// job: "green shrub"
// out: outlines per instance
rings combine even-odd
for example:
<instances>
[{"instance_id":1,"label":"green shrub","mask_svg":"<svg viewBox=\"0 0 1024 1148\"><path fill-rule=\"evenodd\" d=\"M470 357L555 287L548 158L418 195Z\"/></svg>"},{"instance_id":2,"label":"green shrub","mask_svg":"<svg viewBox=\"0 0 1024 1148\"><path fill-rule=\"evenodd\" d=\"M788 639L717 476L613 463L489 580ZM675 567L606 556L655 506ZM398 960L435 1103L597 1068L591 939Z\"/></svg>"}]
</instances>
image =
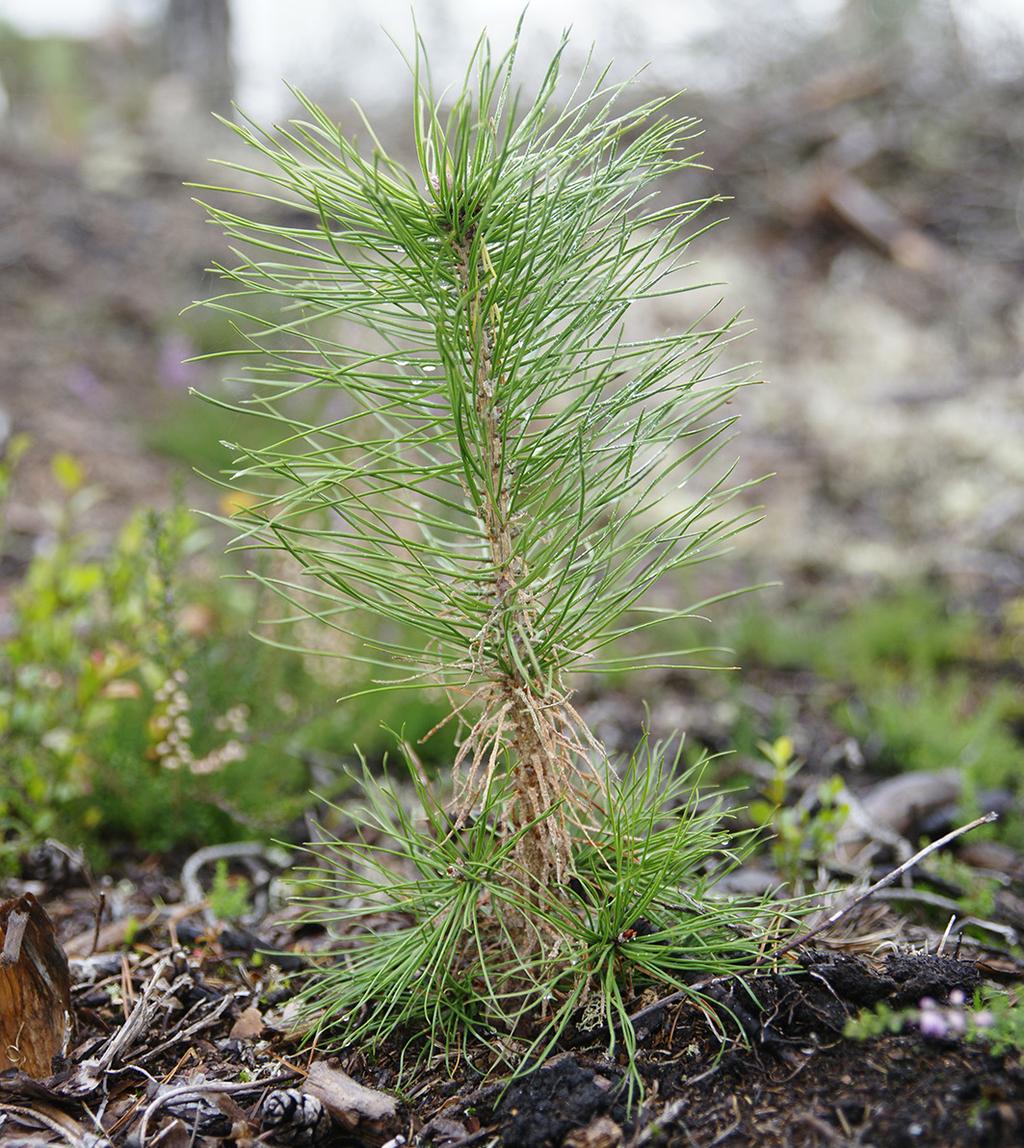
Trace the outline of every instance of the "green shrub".
<instances>
[{"instance_id":1,"label":"green shrub","mask_svg":"<svg viewBox=\"0 0 1024 1148\"><path fill-rule=\"evenodd\" d=\"M809 669L836 680L868 685L883 668L897 673L938 674L973 653L982 645L979 621L969 613L950 611L941 595L933 587L909 585L858 601L841 614L825 608L822 604L804 599L798 605L769 610L761 606L749 606L727 628L726 639L744 665L760 665L788 670Z\"/></svg>"},{"instance_id":2,"label":"green shrub","mask_svg":"<svg viewBox=\"0 0 1024 1148\"><path fill-rule=\"evenodd\" d=\"M903 678L881 672L869 688L865 686L857 699L838 710L840 722L872 749L875 760L892 771L935 770L957 766L976 788L991 788L1017 784L1024 761L1024 748L1014 736L1007 722L1019 703L1016 692L1007 683L980 690L962 673L939 679L922 674Z\"/></svg>"},{"instance_id":3,"label":"green shrub","mask_svg":"<svg viewBox=\"0 0 1024 1148\"><path fill-rule=\"evenodd\" d=\"M749 608L734 625L729 636L740 664L815 672L822 680L817 696L839 724L859 739L873 764L887 771L960 769L965 779L968 803L980 789L1019 785L1024 748L1013 730L1023 711L1018 691L1001 679L1000 664L1008 639L988 636L980 620L968 612L951 612L931 587L911 586L856 604L838 618L815 606L771 612ZM1011 815L999 827L1000 833L1017 836L1020 821ZM1009 613L1007 628L1012 638L1013 615Z\"/></svg>"},{"instance_id":4,"label":"green shrub","mask_svg":"<svg viewBox=\"0 0 1024 1148\"><path fill-rule=\"evenodd\" d=\"M319 761L317 788L336 789L354 740L378 759L391 737L380 726L390 714L373 700L343 711L336 706L331 688L300 654L273 651L253 643L249 635L267 604L251 583L221 577L209 564L212 533L183 509L138 512L126 523L107 553L98 553L83 524L99 493L87 486L77 462L59 455L52 465L63 498L52 508L53 532L11 594L10 634L0 642L0 727L4 768L0 776L0 819L9 857L31 842L50 835L97 850L127 846L155 850L246 835L279 835L302 810ZM403 719L413 739L431 728L443 711L438 699L426 696L405 711ZM430 751L445 754L444 736ZM10 485L10 465L0 475Z\"/></svg>"}]
</instances>

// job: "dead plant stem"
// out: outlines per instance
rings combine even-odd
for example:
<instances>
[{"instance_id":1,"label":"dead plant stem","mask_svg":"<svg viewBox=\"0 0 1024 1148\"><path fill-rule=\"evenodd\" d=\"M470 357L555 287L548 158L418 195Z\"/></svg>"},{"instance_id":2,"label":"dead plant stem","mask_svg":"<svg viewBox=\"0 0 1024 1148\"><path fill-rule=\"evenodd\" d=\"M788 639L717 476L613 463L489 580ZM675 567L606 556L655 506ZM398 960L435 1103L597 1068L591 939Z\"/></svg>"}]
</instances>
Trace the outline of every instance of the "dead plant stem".
<instances>
[{"instance_id":1,"label":"dead plant stem","mask_svg":"<svg viewBox=\"0 0 1024 1148\"><path fill-rule=\"evenodd\" d=\"M998 819L998 813L989 812L933 841L852 899L846 902L817 925L759 958L751 968L755 970L807 943L829 928L880 890L893 883L927 856L974 829ZM629 1017L629 1022L634 1025L658 1010L703 990L735 979L734 973L704 979L666 996L640 1009Z\"/></svg>"}]
</instances>

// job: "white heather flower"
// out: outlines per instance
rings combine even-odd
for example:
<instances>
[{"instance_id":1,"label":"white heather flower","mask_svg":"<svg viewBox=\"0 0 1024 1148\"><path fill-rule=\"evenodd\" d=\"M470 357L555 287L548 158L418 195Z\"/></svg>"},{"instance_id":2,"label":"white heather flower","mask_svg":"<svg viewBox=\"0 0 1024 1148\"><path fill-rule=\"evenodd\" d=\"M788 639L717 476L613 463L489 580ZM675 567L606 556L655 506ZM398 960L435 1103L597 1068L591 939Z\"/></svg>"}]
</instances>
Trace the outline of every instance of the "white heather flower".
<instances>
[{"instance_id":1,"label":"white heather flower","mask_svg":"<svg viewBox=\"0 0 1024 1148\"><path fill-rule=\"evenodd\" d=\"M198 759L191 759L191 771L197 775L213 773L218 771L231 762L243 760L246 755L245 746L233 739L224 745Z\"/></svg>"},{"instance_id":2,"label":"white heather flower","mask_svg":"<svg viewBox=\"0 0 1024 1148\"><path fill-rule=\"evenodd\" d=\"M224 716L227 725L237 733L243 733L247 730L249 711L249 707L243 704L239 704L230 708Z\"/></svg>"}]
</instances>

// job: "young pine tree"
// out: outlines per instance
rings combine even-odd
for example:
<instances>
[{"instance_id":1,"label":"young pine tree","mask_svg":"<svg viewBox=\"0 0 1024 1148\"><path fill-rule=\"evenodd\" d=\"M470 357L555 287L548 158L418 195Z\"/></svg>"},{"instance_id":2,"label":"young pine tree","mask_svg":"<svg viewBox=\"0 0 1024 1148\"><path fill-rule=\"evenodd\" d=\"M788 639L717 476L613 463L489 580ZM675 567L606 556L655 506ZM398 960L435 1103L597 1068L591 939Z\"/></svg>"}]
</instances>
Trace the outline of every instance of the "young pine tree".
<instances>
[{"instance_id":1,"label":"young pine tree","mask_svg":"<svg viewBox=\"0 0 1024 1148\"><path fill-rule=\"evenodd\" d=\"M251 217L209 205L210 216L240 248L220 272L233 288L209 304L241 321L251 399L233 405L271 428L270 442L236 450L232 484L246 493L239 545L285 552L305 577L268 580L289 603L346 637L350 659L373 666L375 689L446 689L459 730L453 807L420 784L428 824L423 829L368 775L366 817L398 844L374 845L371 837L322 849L320 912L344 935L345 958L309 991L345 1039L380 1035L411 1019L476 1035L552 1033L537 1022L599 1000L612 1031L628 1031L622 985L624 935L646 978L679 987L688 968L740 968L757 943L744 932L752 906L708 900L710 855L733 856L716 807L697 808L687 784L644 750L619 782L572 702L572 674L685 661L695 650L650 651L647 633L692 611L652 603L650 591L684 566L704 560L746 520L723 509L733 494L727 471L699 479L732 422L718 410L739 382L713 365L730 325L637 336L629 321L633 305L683 292L678 277L709 201L675 198L698 159L696 120L674 114L671 98L624 107L629 85L584 75L563 95L558 51L532 101L522 104L512 84L514 48L497 61L481 40L461 89L452 98L435 98L421 42L412 60L412 166L392 156L364 121L362 146L298 92L306 118L266 133L246 123L229 124L259 159L258 166L226 165L243 174L237 194L263 206ZM361 925L383 898L403 916L386 932ZM652 921L653 939L629 931L641 915Z\"/></svg>"}]
</instances>

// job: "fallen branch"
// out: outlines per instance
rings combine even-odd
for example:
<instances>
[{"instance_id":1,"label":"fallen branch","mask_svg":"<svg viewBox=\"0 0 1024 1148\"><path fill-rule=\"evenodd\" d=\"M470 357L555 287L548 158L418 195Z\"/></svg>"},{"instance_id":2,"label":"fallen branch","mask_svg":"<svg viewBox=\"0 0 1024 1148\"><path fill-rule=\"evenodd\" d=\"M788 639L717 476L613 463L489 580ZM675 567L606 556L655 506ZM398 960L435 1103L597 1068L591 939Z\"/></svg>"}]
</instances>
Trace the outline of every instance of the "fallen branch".
<instances>
[{"instance_id":1,"label":"fallen branch","mask_svg":"<svg viewBox=\"0 0 1024 1148\"><path fill-rule=\"evenodd\" d=\"M184 1027L191 1018L194 1011L203 1007L207 1002L199 1002L181 1020L163 1041L137 1058L139 1064L144 1065L175 1044L194 1038L198 1033L216 1024L227 1010L234 1002L232 995L225 995L215 1007L186 1028Z\"/></svg>"},{"instance_id":2,"label":"fallen branch","mask_svg":"<svg viewBox=\"0 0 1024 1148\"><path fill-rule=\"evenodd\" d=\"M900 901L921 904L947 911L955 915L950 920L956 922L956 915L962 911L961 906L956 900L930 891L911 888L880 891L880 899L887 901ZM1016 945L1019 941L1018 930L1007 924L975 916L965 916L959 921L961 928L972 926L1000 936L1010 945Z\"/></svg>"},{"instance_id":3,"label":"fallen branch","mask_svg":"<svg viewBox=\"0 0 1024 1148\"><path fill-rule=\"evenodd\" d=\"M267 881L275 870L279 871L289 865L290 859L283 850L260 842L248 841L224 843L201 848L188 857L183 866L180 879L185 900L202 905L202 913L208 925L216 924L216 917L207 904L207 893L199 879L199 873L206 866L219 861L236 860L243 862L252 870L254 882Z\"/></svg>"},{"instance_id":4,"label":"fallen branch","mask_svg":"<svg viewBox=\"0 0 1024 1148\"><path fill-rule=\"evenodd\" d=\"M61 1137L76 1148L80 1148L83 1143L83 1138L60 1122L41 1111L38 1105L32 1108L9 1104L0 1104L0 1114L16 1117L20 1122L31 1121Z\"/></svg>"},{"instance_id":5,"label":"fallen branch","mask_svg":"<svg viewBox=\"0 0 1024 1148\"><path fill-rule=\"evenodd\" d=\"M998 813L990 812L930 843L834 912L816 926L758 959L752 967L756 969L805 944L828 929L879 891L893 883L927 856L981 825L998 820ZM633 1025L662 1008L709 988L735 979L735 973L699 981L660 999L630 1015L629 1022Z\"/></svg>"},{"instance_id":6,"label":"fallen branch","mask_svg":"<svg viewBox=\"0 0 1024 1148\"><path fill-rule=\"evenodd\" d=\"M974 829L998 819L998 813L990 812L967 824L951 831L942 837L930 843L870 886L855 898L836 910L816 926L792 940L768 953L759 963L767 962L804 944L829 928L880 890L892 884L927 856Z\"/></svg>"}]
</instances>

